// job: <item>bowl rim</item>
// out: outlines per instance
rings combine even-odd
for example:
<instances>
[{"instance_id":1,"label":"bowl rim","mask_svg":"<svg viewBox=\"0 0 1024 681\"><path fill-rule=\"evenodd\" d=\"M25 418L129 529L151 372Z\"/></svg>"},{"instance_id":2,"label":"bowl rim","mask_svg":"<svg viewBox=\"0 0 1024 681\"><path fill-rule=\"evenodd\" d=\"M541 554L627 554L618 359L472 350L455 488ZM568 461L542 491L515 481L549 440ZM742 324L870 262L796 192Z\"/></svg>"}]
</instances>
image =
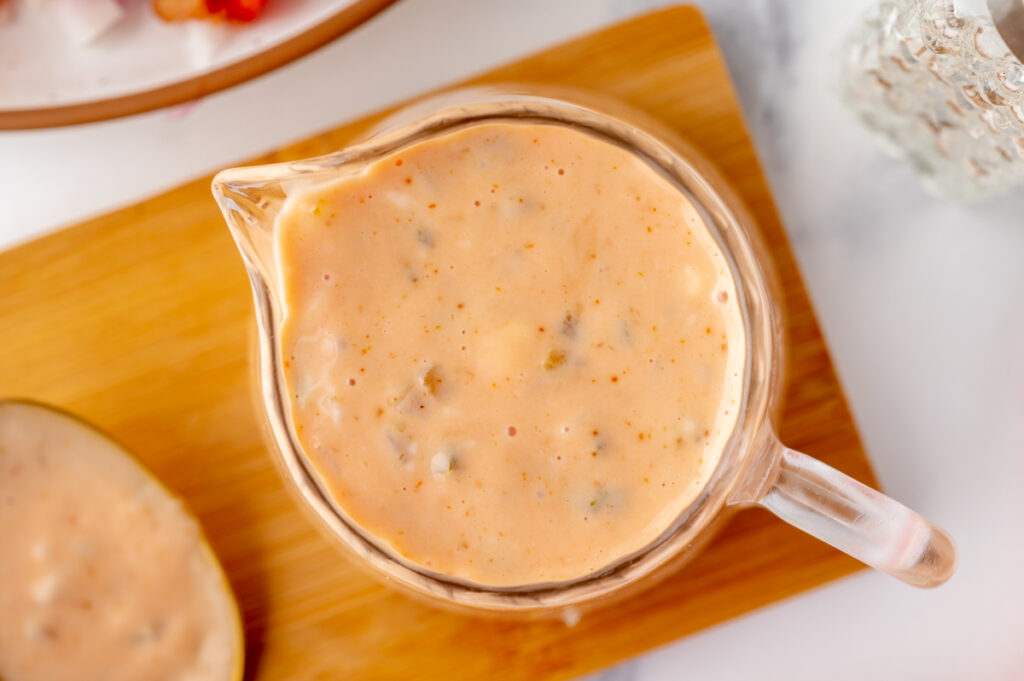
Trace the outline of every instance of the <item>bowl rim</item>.
<instances>
[{"instance_id":1,"label":"bowl rim","mask_svg":"<svg viewBox=\"0 0 1024 681\"><path fill-rule=\"evenodd\" d=\"M67 126L101 121L150 111L197 99L245 82L289 63L312 52L365 23L397 0L354 0L325 20L286 40L249 56L218 68L165 85L125 94L59 106L0 110L0 130L23 130Z\"/></svg>"}]
</instances>

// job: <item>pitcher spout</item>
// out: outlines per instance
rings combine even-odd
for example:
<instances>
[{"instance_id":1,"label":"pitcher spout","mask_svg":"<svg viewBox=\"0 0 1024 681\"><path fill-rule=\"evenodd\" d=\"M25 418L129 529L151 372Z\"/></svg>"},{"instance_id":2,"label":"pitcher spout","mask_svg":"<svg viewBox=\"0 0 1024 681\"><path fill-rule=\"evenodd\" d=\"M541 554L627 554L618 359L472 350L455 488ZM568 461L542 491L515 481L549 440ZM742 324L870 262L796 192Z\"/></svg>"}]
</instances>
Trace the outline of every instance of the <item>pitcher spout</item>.
<instances>
[{"instance_id":1,"label":"pitcher spout","mask_svg":"<svg viewBox=\"0 0 1024 681\"><path fill-rule=\"evenodd\" d=\"M276 280L276 267L273 252L273 230L276 218L287 196L280 179L272 177L274 166L258 166L224 171L216 176L212 184L212 191L249 271L267 280Z\"/></svg>"}]
</instances>

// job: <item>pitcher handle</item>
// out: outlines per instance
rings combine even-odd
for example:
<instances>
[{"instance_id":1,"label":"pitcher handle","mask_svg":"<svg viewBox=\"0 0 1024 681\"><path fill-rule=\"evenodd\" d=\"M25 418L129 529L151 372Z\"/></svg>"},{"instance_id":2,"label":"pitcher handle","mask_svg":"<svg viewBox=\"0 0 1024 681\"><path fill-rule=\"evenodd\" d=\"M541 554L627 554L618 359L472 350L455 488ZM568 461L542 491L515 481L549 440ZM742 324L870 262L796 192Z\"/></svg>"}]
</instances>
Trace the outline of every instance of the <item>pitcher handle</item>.
<instances>
[{"instance_id":1,"label":"pitcher handle","mask_svg":"<svg viewBox=\"0 0 1024 681\"><path fill-rule=\"evenodd\" d=\"M916 587L929 588L939 586L950 578L955 570L957 555L955 546L946 532L898 502L809 456L780 445L780 455L774 480L756 502L783 520L876 569Z\"/></svg>"}]
</instances>

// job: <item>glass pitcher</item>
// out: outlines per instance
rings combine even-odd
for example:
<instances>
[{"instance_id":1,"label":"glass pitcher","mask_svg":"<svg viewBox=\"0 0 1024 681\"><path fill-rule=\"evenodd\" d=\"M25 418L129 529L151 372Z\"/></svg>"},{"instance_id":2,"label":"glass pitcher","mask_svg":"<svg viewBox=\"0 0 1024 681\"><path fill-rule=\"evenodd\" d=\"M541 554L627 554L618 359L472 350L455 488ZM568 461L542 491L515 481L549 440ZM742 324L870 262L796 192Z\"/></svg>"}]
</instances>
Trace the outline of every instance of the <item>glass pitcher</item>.
<instances>
[{"instance_id":1,"label":"glass pitcher","mask_svg":"<svg viewBox=\"0 0 1024 681\"><path fill-rule=\"evenodd\" d=\"M269 436L281 467L318 525L380 578L444 605L503 613L560 613L571 621L580 607L605 602L648 585L692 558L709 539L719 522L737 509L757 505L873 567L917 587L936 587L954 572L957 552L945 532L899 503L808 456L785 447L775 436L771 420L782 389L784 340L770 262L759 245L753 220L717 171L682 140L639 112L581 93L510 87L457 90L401 110L365 139L334 154L302 161L227 170L217 174L212 188L245 262L254 294L259 344L259 390ZM404 559L352 521L330 493L296 436L284 375L279 336L283 313L280 275L274 253L275 219L289 193L362 172L370 163L415 144L472 124L512 120L567 126L615 142L654 167L697 207L729 263L740 299L747 344L741 412L718 464L700 495L653 543L601 571L575 580L495 588L431 571Z\"/></svg>"}]
</instances>

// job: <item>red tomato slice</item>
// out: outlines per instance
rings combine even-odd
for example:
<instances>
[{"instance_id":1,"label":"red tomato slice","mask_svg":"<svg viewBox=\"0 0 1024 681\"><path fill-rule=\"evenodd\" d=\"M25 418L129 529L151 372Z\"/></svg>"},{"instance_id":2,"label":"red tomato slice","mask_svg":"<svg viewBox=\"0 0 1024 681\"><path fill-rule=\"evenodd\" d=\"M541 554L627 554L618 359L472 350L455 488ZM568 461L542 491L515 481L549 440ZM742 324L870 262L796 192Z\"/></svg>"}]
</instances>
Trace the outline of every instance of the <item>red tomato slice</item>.
<instances>
[{"instance_id":1,"label":"red tomato slice","mask_svg":"<svg viewBox=\"0 0 1024 681\"><path fill-rule=\"evenodd\" d=\"M208 11L212 14L222 14L227 18L234 21L248 22L256 18L260 13L265 5L266 0L205 0Z\"/></svg>"}]
</instances>

